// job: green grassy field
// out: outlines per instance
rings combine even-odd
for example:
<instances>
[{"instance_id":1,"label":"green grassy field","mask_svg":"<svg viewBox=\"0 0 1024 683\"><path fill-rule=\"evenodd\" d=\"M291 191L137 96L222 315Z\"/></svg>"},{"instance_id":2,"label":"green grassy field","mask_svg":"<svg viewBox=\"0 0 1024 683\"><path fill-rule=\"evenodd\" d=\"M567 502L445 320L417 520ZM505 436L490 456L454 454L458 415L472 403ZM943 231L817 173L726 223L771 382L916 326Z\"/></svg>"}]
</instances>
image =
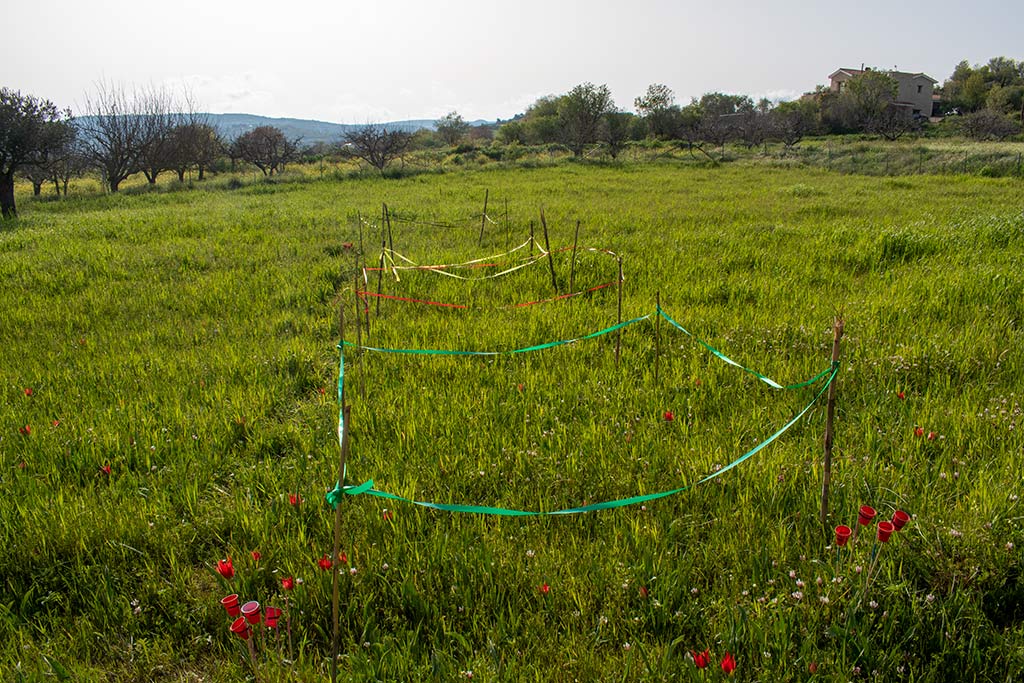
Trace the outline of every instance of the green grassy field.
<instances>
[{"instance_id":1,"label":"green grassy field","mask_svg":"<svg viewBox=\"0 0 1024 683\"><path fill-rule=\"evenodd\" d=\"M290 610L290 627L258 639L258 680L325 680L330 665L331 575L316 562L331 551L333 513L322 497L336 482L339 305L345 305L346 340L356 342L354 294L359 246L372 266L380 256L380 204L391 208L393 249L420 264L451 263L497 254L525 242L543 207L553 248L571 245L578 220L581 244L623 256L623 318L652 314L657 299L672 318L738 362L789 385L828 367L835 316L846 319L838 393L831 517L826 531L819 522L824 400L774 443L706 484L647 504L577 515L513 518L447 513L358 495L343 501L342 678L350 680L695 680L725 678L718 662L729 651L739 680L1009 680L1024 670L1024 591L1021 587L1022 317L1024 310L1024 187L1020 179L955 176L872 177L738 163L709 169L663 164L561 165L371 179L251 183L240 188L76 197L60 202L19 201L20 220L0 226L0 481L6 496L0 507L0 671L2 680L242 680L253 677L247 653L218 600L229 592ZM823 386L777 392L663 323L657 381L653 317L610 335L536 352L485 358L346 352L346 394L351 407L349 479L418 500L548 510L678 488L717 471L786 424ZM545 260L499 278L464 281L418 270L382 279L383 294L468 305L460 310L371 299L369 346L501 351L584 335L617 322L617 289L524 308L509 305L554 296L549 263ZM865 503L886 519L901 508L914 518L883 547L873 543L874 525L840 552L830 528L854 522ZM618 264L606 254L583 250L574 265L577 290L615 280ZM561 251L551 261L565 293L571 256ZM491 219L479 245L480 215L486 189ZM230 555L236 575L225 581L214 567ZM689 654L707 649L712 663L701 672ZM286 595L281 578L303 580Z\"/></svg>"}]
</instances>

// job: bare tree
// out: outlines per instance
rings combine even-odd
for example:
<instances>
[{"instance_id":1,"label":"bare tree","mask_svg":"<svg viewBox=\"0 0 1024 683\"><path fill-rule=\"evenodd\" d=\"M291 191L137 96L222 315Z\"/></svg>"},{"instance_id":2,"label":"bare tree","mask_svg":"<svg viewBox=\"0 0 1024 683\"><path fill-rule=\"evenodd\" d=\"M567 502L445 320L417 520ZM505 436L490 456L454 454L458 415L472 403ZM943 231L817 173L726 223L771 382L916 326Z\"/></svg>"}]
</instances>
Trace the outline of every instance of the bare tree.
<instances>
[{"instance_id":1,"label":"bare tree","mask_svg":"<svg viewBox=\"0 0 1024 683\"><path fill-rule=\"evenodd\" d=\"M241 135L232 143L238 158L253 164L261 170L265 176L271 176L276 172L283 172L285 164L297 158L299 140L289 140L280 129L273 126L260 126Z\"/></svg>"},{"instance_id":2,"label":"bare tree","mask_svg":"<svg viewBox=\"0 0 1024 683\"><path fill-rule=\"evenodd\" d=\"M175 130L183 121L183 116L180 112L181 108L167 89L149 88L151 89L135 92L135 103L136 115L141 119L142 137L140 141L138 158L140 168L150 185L155 185L160 172L174 168L175 154L174 141L172 137Z\"/></svg>"},{"instance_id":3,"label":"bare tree","mask_svg":"<svg viewBox=\"0 0 1024 683\"><path fill-rule=\"evenodd\" d=\"M145 116L140 113L136 96L129 97L122 87L100 82L96 94L85 99L85 115L81 120L81 134L83 146L92 165L100 171L111 192L118 192L121 182L140 169L140 159L146 135Z\"/></svg>"},{"instance_id":4,"label":"bare tree","mask_svg":"<svg viewBox=\"0 0 1024 683\"><path fill-rule=\"evenodd\" d=\"M961 133L975 140L987 140L991 139L1002 140L1015 134L1020 131L1020 126L1004 114L991 109L983 109L960 117L958 122Z\"/></svg>"},{"instance_id":5,"label":"bare tree","mask_svg":"<svg viewBox=\"0 0 1024 683\"><path fill-rule=\"evenodd\" d=\"M412 135L405 131L394 129L388 129L380 125L370 124L348 132L343 135L341 153L345 156L362 160L374 167L383 175L386 167L393 161L402 158L408 149L412 141Z\"/></svg>"},{"instance_id":6,"label":"bare tree","mask_svg":"<svg viewBox=\"0 0 1024 683\"><path fill-rule=\"evenodd\" d=\"M787 149L791 149L807 135L812 134L819 128L820 107L816 101L811 99L782 102L772 110L769 116L769 125L772 137L782 142Z\"/></svg>"}]
</instances>

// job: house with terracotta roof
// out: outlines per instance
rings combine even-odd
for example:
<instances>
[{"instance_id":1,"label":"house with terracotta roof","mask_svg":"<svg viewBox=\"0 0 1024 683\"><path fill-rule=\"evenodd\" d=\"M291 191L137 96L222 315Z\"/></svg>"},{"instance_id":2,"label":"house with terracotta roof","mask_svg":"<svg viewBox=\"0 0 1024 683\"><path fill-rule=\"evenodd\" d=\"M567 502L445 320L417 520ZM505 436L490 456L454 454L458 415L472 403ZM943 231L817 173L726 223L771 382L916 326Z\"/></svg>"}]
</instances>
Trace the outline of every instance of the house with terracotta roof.
<instances>
[{"instance_id":1,"label":"house with terracotta roof","mask_svg":"<svg viewBox=\"0 0 1024 683\"><path fill-rule=\"evenodd\" d=\"M908 108L912 115L930 117L932 113L934 88L938 81L923 73L904 72L893 70L889 71L883 70L884 74L896 81L898 89L894 104ZM830 75L830 89L834 92L842 92L849 80L863 73L869 69L840 68Z\"/></svg>"}]
</instances>

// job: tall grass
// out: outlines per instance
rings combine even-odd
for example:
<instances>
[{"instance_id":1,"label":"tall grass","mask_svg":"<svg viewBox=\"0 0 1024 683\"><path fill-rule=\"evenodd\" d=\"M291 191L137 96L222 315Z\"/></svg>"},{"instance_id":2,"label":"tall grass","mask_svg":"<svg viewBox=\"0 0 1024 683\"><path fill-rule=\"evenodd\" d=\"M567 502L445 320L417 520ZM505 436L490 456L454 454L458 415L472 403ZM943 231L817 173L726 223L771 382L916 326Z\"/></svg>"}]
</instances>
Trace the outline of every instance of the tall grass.
<instances>
[{"instance_id":1,"label":"tall grass","mask_svg":"<svg viewBox=\"0 0 1024 683\"><path fill-rule=\"evenodd\" d=\"M234 190L95 197L22 206L22 219L0 231L0 392L0 481L7 495L0 509L0 669L13 681L65 676L80 680L238 680L252 674L217 600L231 592L282 606L282 576L304 579L290 594L292 645L261 646L260 678L322 680L329 666L330 586L315 560L330 552L332 512L321 499L337 478L336 400L339 306L345 306L346 339L354 342L357 215L364 217L363 251L371 266L379 256L381 202L401 220L391 225L395 250L423 264L461 261L503 251L524 241L543 206L554 246L570 245L577 220L583 245L610 249L624 258L624 318L652 313L656 294L672 317L734 359L783 383L801 381L828 365L832 319L844 317L831 524L853 524L861 504L914 513L911 524L882 549L869 586L872 530L841 553L817 521L824 408L819 406L775 444L712 482L644 506L570 517L509 519L441 513L360 496L343 502L345 553L341 670L349 679L538 680L668 680L700 677L688 652L734 653L742 679L1002 680L1024 667L1020 595L1021 373L1024 229L1019 180L958 177L870 178L796 168L570 165L377 179L247 184ZM347 353L347 395L352 407L349 479L422 500L548 510L692 484L775 431L810 400L814 389L777 393L663 325L659 382L654 379L655 326L650 320L623 330L618 365L613 335L536 353L486 359ZM389 295L468 304L463 311L392 301L371 302L370 344L406 348L502 350L589 333L617 320L616 289L518 310L507 305L553 296L548 263L544 261L502 279L462 282L424 271L382 280ZM582 251L575 268L580 288L615 279L615 259ZM226 582L213 567L231 555L238 575ZM564 292L570 255L559 253L553 264ZM478 245L484 189L493 221Z\"/></svg>"}]
</instances>

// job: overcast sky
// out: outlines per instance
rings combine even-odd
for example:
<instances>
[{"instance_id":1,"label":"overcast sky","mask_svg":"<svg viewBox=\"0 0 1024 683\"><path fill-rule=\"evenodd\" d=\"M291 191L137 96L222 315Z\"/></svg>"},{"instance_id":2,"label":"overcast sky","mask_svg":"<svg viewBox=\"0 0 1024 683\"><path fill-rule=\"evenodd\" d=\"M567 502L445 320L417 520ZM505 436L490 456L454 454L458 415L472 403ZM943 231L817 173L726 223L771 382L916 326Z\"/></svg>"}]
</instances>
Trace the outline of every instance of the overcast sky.
<instances>
[{"instance_id":1,"label":"overcast sky","mask_svg":"<svg viewBox=\"0 0 1024 683\"><path fill-rule=\"evenodd\" d=\"M263 2L259 0L178 0L172 3L58 0L11 2L0 12L4 26L0 47L0 84L79 110L99 81L126 86L188 87L200 110L359 123L439 117L454 109L468 120L510 118L542 95L564 93L580 82L608 85L618 106L627 111L652 82L668 84L682 104L710 90L788 100L825 82L835 68L869 66L924 72L942 83L961 59L980 64L997 55L1024 60L1024 0L902 2L897 0L847 2L718 0L519 0L503 3L487 0L396 0Z\"/></svg>"}]
</instances>

